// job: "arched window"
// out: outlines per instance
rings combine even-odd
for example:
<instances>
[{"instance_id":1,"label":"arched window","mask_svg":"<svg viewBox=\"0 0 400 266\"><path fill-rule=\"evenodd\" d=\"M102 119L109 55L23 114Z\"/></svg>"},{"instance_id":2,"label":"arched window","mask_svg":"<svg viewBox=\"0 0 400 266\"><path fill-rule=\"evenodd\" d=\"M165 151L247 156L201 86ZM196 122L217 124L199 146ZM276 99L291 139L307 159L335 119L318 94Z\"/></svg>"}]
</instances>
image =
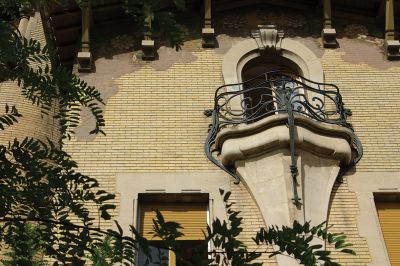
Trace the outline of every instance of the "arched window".
<instances>
[{"instance_id":1,"label":"arched window","mask_svg":"<svg viewBox=\"0 0 400 266\"><path fill-rule=\"evenodd\" d=\"M298 66L291 61L274 52L270 52L262 55L251 60L244 65L241 72L241 77L243 82L243 107L246 111L245 114L248 119L248 123L255 122L270 115L276 114L275 110L279 109L276 100L276 91L277 87L282 86L283 75L287 75L296 79L302 74ZM286 83L285 86L296 86L296 83Z\"/></svg>"}]
</instances>

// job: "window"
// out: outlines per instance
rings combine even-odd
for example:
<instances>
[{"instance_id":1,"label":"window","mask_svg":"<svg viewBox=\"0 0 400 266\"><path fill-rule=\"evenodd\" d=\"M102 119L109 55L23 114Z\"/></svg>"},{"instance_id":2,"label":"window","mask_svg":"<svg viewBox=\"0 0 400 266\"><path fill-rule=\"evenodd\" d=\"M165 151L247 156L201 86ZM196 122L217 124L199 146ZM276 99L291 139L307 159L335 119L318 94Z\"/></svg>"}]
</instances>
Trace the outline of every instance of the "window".
<instances>
[{"instance_id":1,"label":"window","mask_svg":"<svg viewBox=\"0 0 400 266\"><path fill-rule=\"evenodd\" d=\"M376 207L380 223L381 228L385 242L386 247L390 261L392 266L400 265L400 193L388 193L386 194L374 194Z\"/></svg>"},{"instance_id":2,"label":"window","mask_svg":"<svg viewBox=\"0 0 400 266\"><path fill-rule=\"evenodd\" d=\"M153 220L156 217L155 210L159 210L163 215L166 221L172 221L177 222L184 228L179 230L185 235L178 239L181 246L184 259L194 263L200 258L207 258L207 244L204 237L203 231L206 232L208 217L208 194L163 194L148 193L139 195L139 228L142 235L151 241L151 250L153 258L156 258L155 263L149 265L156 265L161 257L163 263L168 263L169 266L176 266L181 265L173 252L163 248L163 244L159 239L153 238ZM139 254L138 265L143 266L147 258L144 254Z\"/></svg>"},{"instance_id":3,"label":"window","mask_svg":"<svg viewBox=\"0 0 400 266\"><path fill-rule=\"evenodd\" d=\"M290 73L299 74L292 62L276 54L266 54L249 61L243 68L242 73L243 89L246 91L243 96L244 97L245 113L249 123L255 122L265 117L277 113L273 111L278 109L275 92L276 88L280 85L278 81L274 82L275 79L282 77L281 74L272 72ZM296 87L295 83L291 84L286 84L286 86L291 86Z\"/></svg>"}]
</instances>

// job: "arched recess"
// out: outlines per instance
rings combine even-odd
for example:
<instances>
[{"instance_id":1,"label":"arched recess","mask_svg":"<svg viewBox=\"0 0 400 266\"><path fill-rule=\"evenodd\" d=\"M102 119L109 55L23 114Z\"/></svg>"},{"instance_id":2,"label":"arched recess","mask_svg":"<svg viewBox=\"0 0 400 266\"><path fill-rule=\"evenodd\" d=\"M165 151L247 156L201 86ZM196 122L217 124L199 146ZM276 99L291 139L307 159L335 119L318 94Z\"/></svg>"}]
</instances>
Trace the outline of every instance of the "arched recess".
<instances>
[{"instance_id":1,"label":"arched recess","mask_svg":"<svg viewBox=\"0 0 400 266\"><path fill-rule=\"evenodd\" d=\"M323 70L320 61L313 52L300 42L289 39L283 39L280 48L279 56L293 63L298 69L301 76L313 81L322 83L324 79L323 76ZM242 82L241 74L244 66L250 61L261 56L260 50L255 40L253 39L247 39L233 46L223 58L222 68L222 72L225 84L233 84Z\"/></svg>"}]
</instances>

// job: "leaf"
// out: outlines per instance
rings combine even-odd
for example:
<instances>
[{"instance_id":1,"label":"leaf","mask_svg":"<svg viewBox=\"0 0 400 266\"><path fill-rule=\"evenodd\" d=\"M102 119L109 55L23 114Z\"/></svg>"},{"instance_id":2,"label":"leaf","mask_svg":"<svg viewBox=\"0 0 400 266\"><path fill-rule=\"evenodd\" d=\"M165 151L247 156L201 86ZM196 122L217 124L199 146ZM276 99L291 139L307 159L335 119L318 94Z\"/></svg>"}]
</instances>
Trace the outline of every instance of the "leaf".
<instances>
[{"instance_id":1,"label":"leaf","mask_svg":"<svg viewBox=\"0 0 400 266\"><path fill-rule=\"evenodd\" d=\"M356 252L354 250L348 249L344 249L340 250L340 252L349 254L356 255Z\"/></svg>"}]
</instances>

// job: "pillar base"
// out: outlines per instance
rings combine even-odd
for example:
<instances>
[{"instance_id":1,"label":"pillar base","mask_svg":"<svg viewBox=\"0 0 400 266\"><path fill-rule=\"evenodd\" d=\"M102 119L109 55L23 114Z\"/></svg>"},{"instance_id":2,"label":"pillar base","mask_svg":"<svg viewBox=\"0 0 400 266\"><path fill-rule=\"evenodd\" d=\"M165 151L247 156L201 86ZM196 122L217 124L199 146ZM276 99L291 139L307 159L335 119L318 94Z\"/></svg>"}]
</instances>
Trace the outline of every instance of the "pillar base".
<instances>
[{"instance_id":1,"label":"pillar base","mask_svg":"<svg viewBox=\"0 0 400 266\"><path fill-rule=\"evenodd\" d=\"M336 34L336 30L332 28L324 28L321 33L322 41L324 49L325 48L335 48L337 47Z\"/></svg>"},{"instance_id":2,"label":"pillar base","mask_svg":"<svg viewBox=\"0 0 400 266\"><path fill-rule=\"evenodd\" d=\"M93 64L91 52L78 52L77 61L78 59L78 72L91 72L93 68Z\"/></svg>"},{"instance_id":3,"label":"pillar base","mask_svg":"<svg viewBox=\"0 0 400 266\"><path fill-rule=\"evenodd\" d=\"M142 40L142 48L143 54L142 59L148 61L155 60L155 47L154 40Z\"/></svg>"},{"instance_id":4,"label":"pillar base","mask_svg":"<svg viewBox=\"0 0 400 266\"><path fill-rule=\"evenodd\" d=\"M384 46L385 50L385 53L388 60L399 60L400 58L400 42L397 40L385 40Z\"/></svg>"},{"instance_id":5,"label":"pillar base","mask_svg":"<svg viewBox=\"0 0 400 266\"><path fill-rule=\"evenodd\" d=\"M215 34L214 28L202 28L202 47L205 48L215 48L216 45Z\"/></svg>"}]
</instances>

